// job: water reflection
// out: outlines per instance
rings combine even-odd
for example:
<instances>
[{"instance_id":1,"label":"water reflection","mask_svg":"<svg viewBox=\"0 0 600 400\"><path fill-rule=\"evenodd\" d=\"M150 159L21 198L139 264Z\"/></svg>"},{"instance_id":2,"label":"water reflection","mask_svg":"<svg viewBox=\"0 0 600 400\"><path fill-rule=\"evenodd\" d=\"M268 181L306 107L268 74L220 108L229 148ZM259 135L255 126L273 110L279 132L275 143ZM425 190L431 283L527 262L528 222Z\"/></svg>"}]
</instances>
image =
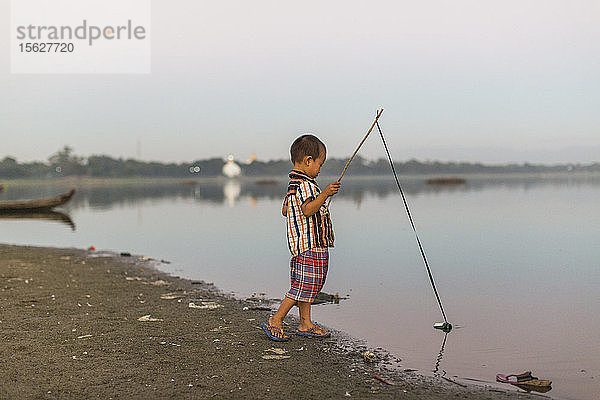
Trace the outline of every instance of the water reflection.
<instances>
[{"instance_id":1,"label":"water reflection","mask_svg":"<svg viewBox=\"0 0 600 400\"><path fill-rule=\"evenodd\" d=\"M228 179L223 187L223 194L227 200L229 207L234 207L236 199L240 196L241 190L241 185L239 181L234 179Z\"/></svg>"},{"instance_id":2,"label":"water reflection","mask_svg":"<svg viewBox=\"0 0 600 400\"><path fill-rule=\"evenodd\" d=\"M62 223L69 226L74 232L76 228L74 223L69 215L65 213L56 211L40 211L36 212L22 212L0 213L0 219L6 220L13 219L32 219L54 221Z\"/></svg>"},{"instance_id":3,"label":"water reflection","mask_svg":"<svg viewBox=\"0 0 600 400\"><path fill-rule=\"evenodd\" d=\"M195 201L226 205L233 207L240 198L250 199L253 204L262 200L281 199L285 194L287 179L263 179L246 177L238 179L212 179L188 181L175 179L156 181L133 180L123 183L118 180L95 183L84 180L76 184L78 193L67 206L69 210L89 207L97 210L108 209L118 206L128 206L141 201L151 201L159 199L191 199ZM477 192L492 187L501 187L513 190L526 190L547 186L569 186L576 188L583 186L600 185L600 174L574 175L565 174L561 176L543 177L517 177L513 176L499 177L471 176L464 185L430 185L426 183L426 177L402 177L401 182L404 192L410 197L465 192ZM358 209L368 196L374 196L380 198L398 194L393 177L351 177L344 180L341 191L335 198L351 200ZM11 186L1 197L6 200L42 197L56 191L56 187L70 186L74 183L57 180L41 184L27 184ZM335 178L324 177L319 180L322 185Z\"/></svg>"},{"instance_id":4,"label":"water reflection","mask_svg":"<svg viewBox=\"0 0 600 400\"><path fill-rule=\"evenodd\" d=\"M444 335L439 353L438 352L434 366L433 372L436 377L439 377L439 370L440 364L443 358L446 343L448 335L447 331ZM443 370L442 376L446 374L446 371Z\"/></svg>"}]
</instances>

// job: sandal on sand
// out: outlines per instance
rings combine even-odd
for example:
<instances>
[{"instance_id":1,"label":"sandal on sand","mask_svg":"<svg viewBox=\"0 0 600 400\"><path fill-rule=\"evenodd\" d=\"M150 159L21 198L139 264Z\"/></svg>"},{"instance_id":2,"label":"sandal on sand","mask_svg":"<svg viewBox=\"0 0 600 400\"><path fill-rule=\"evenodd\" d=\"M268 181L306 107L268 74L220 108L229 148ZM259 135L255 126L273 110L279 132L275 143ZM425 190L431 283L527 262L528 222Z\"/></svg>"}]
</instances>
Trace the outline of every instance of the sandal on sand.
<instances>
[{"instance_id":1,"label":"sandal on sand","mask_svg":"<svg viewBox=\"0 0 600 400\"><path fill-rule=\"evenodd\" d=\"M496 375L496 381L504 383L508 383L519 388L529 392L533 391L538 392L544 393L550 391L552 388L552 383L550 380L540 379L536 377L532 376L530 371L520 374L513 374L509 375L499 374Z\"/></svg>"},{"instance_id":2,"label":"sandal on sand","mask_svg":"<svg viewBox=\"0 0 600 400\"><path fill-rule=\"evenodd\" d=\"M313 327L306 331L302 331L298 329L296 332L297 335L306 337L319 338L327 338L331 336L331 334L319 326L315 324ZM315 331L319 330L319 329L326 333L318 333Z\"/></svg>"},{"instance_id":3,"label":"sandal on sand","mask_svg":"<svg viewBox=\"0 0 600 400\"><path fill-rule=\"evenodd\" d=\"M496 381L504 383L519 383L538 379L537 377L533 377L531 371L527 371L521 374L509 374L511 375L497 374L496 377Z\"/></svg>"},{"instance_id":4,"label":"sandal on sand","mask_svg":"<svg viewBox=\"0 0 600 400\"><path fill-rule=\"evenodd\" d=\"M264 322L260 325L263 330L271 340L279 342L284 342L289 340L289 337L285 335L283 329L269 324L268 322Z\"/></svg>"}]
</instances>

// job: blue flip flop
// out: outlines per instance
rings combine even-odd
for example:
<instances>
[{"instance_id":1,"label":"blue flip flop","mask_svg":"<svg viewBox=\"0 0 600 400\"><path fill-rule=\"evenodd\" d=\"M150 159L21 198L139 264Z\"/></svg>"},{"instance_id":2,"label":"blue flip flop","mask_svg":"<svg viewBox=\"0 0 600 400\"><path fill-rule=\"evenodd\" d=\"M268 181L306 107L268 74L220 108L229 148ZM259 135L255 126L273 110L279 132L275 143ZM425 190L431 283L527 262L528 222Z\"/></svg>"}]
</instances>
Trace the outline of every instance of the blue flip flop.
<instances>
[{"instance_id":1,"label":"blue flip flop","mask_svg":"<svg viewBox=\"0 0 600 400\"><path fill-rule=\"evenodd\" d=\"M269 323L264 322L260 325L263 330L271 340L279 342L284 342L289 340L289 336L288 338L284 333L283 329L269 324Z\"/></svg>"},{"instance_id":2,"label":"blue flip flop","mask_svg":"<svg viewBox=\"0 0 600 400\"><path fill-rule=\"evenodd\" d=\"M296 332L296 335L307 337L316 338L327 338L331 336L331 334L319 326L315 324L316 325L306 331L302 331L298 329ZM327 333L321 334L315 332L319 329L320 329L326 332Z\"/></svg>"}]
</instances>

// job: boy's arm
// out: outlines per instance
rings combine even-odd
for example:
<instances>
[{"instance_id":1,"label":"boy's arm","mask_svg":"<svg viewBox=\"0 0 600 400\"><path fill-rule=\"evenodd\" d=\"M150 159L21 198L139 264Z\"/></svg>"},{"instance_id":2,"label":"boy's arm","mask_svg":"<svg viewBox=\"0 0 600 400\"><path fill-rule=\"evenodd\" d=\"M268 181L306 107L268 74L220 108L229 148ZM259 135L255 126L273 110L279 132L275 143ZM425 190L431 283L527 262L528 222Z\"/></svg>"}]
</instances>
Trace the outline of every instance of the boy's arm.
<instances>
[{"instance_id":1,"label":"boy's arm","mask_svg":"<svg viewBox=\"0 0 600 400\"><path fill-rule=\"evenodd\" d=\"M288 207L288 197L287 195L284 199L282 206L282 215L285 217L287 217Z\"/></svg>"},{"instance_id":2,"label":"boy's arm","mask_svg":"<svg viewBox=\"0 0 600 400\"><path fill-rule=\"evenodd\" d=\"M307 218L317 213L328 197L336 194L339 190L340 186L340 182L332 182L315 198L312 200L307 200L302 204L301 209L303 213Z\"/></svg>"}]
</instances>

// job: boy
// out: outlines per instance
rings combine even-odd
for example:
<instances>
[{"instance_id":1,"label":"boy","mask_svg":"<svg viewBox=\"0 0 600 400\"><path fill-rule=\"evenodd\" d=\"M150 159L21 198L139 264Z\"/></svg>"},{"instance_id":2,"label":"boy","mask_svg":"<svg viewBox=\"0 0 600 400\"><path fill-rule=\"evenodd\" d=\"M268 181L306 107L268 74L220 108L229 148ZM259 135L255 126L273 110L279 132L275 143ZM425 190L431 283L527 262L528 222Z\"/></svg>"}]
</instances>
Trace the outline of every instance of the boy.
<instances>
[{"instance_id":1,"label":"boy","mask_svg":"<svg viewBox=\"0 0 600 400\"><path fill-rule=\"evenodd\" d=\"M311 304L324 285L328 267L328 247L333 247L334 241L333 229L328 209L323 205L328 197L338 193L341 182L331 182L322 192L315 181L326 158L326 147L316 136L304 134L295 140L290 149L291 158L294 168L289 174L290 180L287 194L284 200L282 211L287 220L287 232L288 246L292 256L290 263L291 275L291 286L277 312L260 326L273 341L286 341L290 338L283 332L283 320L291 308L297 303L299 309L300 323L296 334L309 337L330 337L329 333L311 321Z\"/></svg>"}]
</instances>

